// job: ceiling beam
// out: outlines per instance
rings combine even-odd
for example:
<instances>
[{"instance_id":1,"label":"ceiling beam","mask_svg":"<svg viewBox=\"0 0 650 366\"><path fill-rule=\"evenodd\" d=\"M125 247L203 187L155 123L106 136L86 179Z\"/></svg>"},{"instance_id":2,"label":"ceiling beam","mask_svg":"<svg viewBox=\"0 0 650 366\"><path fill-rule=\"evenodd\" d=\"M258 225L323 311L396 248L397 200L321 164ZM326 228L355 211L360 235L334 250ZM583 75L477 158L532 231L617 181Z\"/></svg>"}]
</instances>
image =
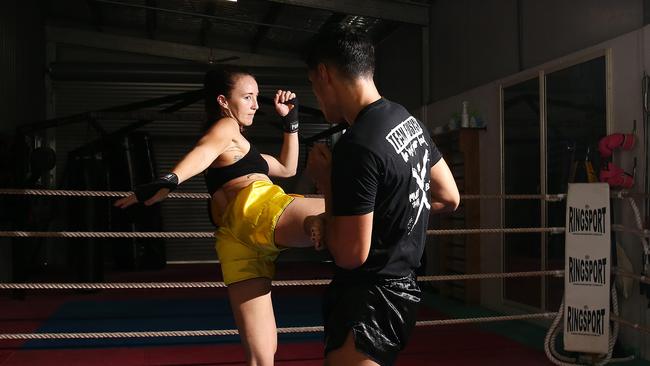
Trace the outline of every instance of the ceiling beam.
<instances>
[{"instance_id":1,"label":"ceiling beam","mask_svg":"<svg viewBox=\"0 0 650 366\"><path fill-rule=\"evenodd\" d=\"M297 58L268 56L238 51L204 47L178 43L125 36L66 28L51 26L46 26L46 33L47 41L93 48L163 57L181 60L186 60L206 64L215 59L236 59L241 61L236 64L251 66L270 66L277 65L287 67L304 67L303 62Z\"/></svg>"},{"instance_id":2,"label":"ceiling beam","mask_svg":"<svg viewBox=\"0 0 650 366\"><path fill-rule=\"evenodd\" d=\"M162 64L116 63L63 62L62 62L54 62L49 65L48 74L53 81L123 82L168 83L202 84L209 65L191 64ZM254 74L259 84L265 87L270 86L282 85L293 89L308 90L310 86L305 68L270 66L247 66L247 70Z\"/></svg>"},{"instance_id":3,"label":"ceiling beam","mask_svg":"<svg viewBox=\"0 0 650 366\"><path fill-rule=\"evenodd\" d=\"M210 31L214 23L206 18L201 18L201 26L199 36L200 43L203 47L207 45L208 37ZM206 2L205 14L210 16L214 16L216 12L216 7L215 2Z\"/></svg>"},{"instance_id":4,"label":"ceiling beam","mask_svg":"<svg viewBox=\"0 0 650 366\"><path fill-rule=\"evenodd\" d=\"M93 26L97 31L102 32L103 30L104 19L103 14L100 7L95 1L87 0L86 2L88 6L92 21Z\"/></svg>"},{"instance_id":5,"label":"ceiling beam","mask_svg":"<svg viewBox=\"0 0 650 366\"><path fill-rule=\"evenodd\" d=\"M263 25L274 28L310 33L315 33L314 31L304 28L299 28L277 24L272 24L240 19L233 17L229 17L213 16L206 14L166 8L154 7L133 3L109 0L90 0L99 3L127 7L142 9L155 10L162 13L176 14L206 19L219 22L228 22L246 24L250 24L258 26Z\"/></svg>"},{"instance_id":6,"label":"ceiling beam","mask_svg":"<svg viewBox=\"0 0 650 366\"><path fill-rule=\"evenodd\" d=\"M381 30L376 33L373 38L376 44L379 44L397 29L401 26L400 25L399 23L392 22L388 24L384 24L381 29Z\"/></svg>"},{"instance_id":7,"label":"ceiling beam","mask_svg":"<svg viewBox=\"0 0 650 366\"><path fill-rule=\"evenodd\" d=\"M321 25L319 29L319 33L325 29L336 24L338 24L342 22L348 15L347 14L339 13L332 13L322 25ZM303 47L308 45L312 43L316 35L314 35L304 42Z\"/></svg>"},{"instance_id":8,"label":"ceiling beam","mask_svg":"<svg viewBox=\"0 0 650 366\"><path fill-rule=\"evenodd\" d=\"M347 17L347 15L342 13L337 13L335 12L330 15L320 28L320 30L322 30L332 25L340 23Z\"/></svg>"},{"instance_id":9,"label":"ceiling beam","mask_svg":"<svg viewBox=\"0 0 650 366\"><path fill-rule=\"evenodd\" d=\"M375 18L425 26L429 26L429 6L425 4L412 3L383 0L358 0L354 1L342 0L331 0L327 1L317 0L270 0L270 1L283 4L299 6L324 10L353 15L366 16Z\"/></svg>"},{"instance_id":10,"label":"ceiling beam","mask_svg":"<svg viewBox=\"0 0 650 366\"><path fill-rule=\"evenodd\" d=\"M267 35L271 27L263 25L264 26L259 26L257 32L253 38L251 42L251 51L256 53L262 41ZM277 3L271 3L267 12L264 17L263 22L268 24L272 24L276 22L279 16L280 12L281 5Z\"/></svg>"},{"instance_id":11,"label":"ceiling beam","mask_svg":"<svg viewBox=\"0 0 650 366\"><path fill-rule=\"evenodd\" d=\"M155 36L157 28L157 17L156 10L150 9L146 9L146 28L149 39L155 39ZM146 0L146 5L153 8L157 7L157 0Z\"/></svg>"}]
</instances>

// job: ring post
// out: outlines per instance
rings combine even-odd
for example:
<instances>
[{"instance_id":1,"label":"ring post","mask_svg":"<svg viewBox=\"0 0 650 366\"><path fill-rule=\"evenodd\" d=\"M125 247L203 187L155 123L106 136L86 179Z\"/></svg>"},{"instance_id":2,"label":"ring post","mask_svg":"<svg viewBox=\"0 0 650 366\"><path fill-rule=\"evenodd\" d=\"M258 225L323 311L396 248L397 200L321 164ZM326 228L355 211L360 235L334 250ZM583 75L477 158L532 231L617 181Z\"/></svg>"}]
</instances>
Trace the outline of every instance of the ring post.
<instances>
[{"instance_id":1,"label":"ring post","mask_svg":"<svg viewBox=\"0 0 650 366\"><path fill-rule=\"evenodd\" d=\"M608 354L610 314L611 226L609 185L605 183L577 183L569 185L566 209L565 254L565 301L564 350L596 354Z\"/></svg>"}]
</instances>

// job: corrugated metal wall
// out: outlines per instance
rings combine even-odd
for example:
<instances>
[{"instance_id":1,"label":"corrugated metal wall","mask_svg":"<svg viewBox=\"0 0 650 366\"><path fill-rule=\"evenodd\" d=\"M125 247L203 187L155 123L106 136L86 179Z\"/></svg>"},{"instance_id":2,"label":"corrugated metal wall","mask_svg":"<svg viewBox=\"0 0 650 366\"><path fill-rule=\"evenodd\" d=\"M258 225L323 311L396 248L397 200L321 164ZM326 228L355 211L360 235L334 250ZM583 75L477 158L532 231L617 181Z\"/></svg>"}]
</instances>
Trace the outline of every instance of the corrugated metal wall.
<instances>
[{"instance_id":1,"label":"corrugated metal wall","mask_svg":"<svg viewBox=\"0 0 650 366\"><path fill-rule=\"evenodd\" d=\"M56 115L60 117L141 101L200 88L200 85L184 84L114 83L96 82L78 82L58 81L53 83ZM140 129L150 134L153 149L159 172L168 171L177 159L183 156L195 141L200 127L200 122L156 121ZM206 215L204 202L192 200L168 200L161 205L165 231L213 231ZM77 123L57 127L56 132L57 160L57 182L63 183L68 152L100 137L95 129L88 123ZM211 240L203 239L167 240L167 252L168 260L206 260L215 258ZM179 191L205 192L205 188L201 177L195 177L181 186ZM123 120L101 120L97 122L109 133L134 122ZM200 111L203 107L198 104L185 108L185 111ZM162 106L154 109L160 110Z\"/></svg>"},{"instance_id":2,"label":"corrugated metal wall","mask_svg":"<svg viewBox=\"0 0 650 366\"><path fill-rule=\"evenodd\" d=\"M17 125L33 122L44 118L45 104L44 90L45 52L44 29L41 11L35 1L12 1L0 1L0 132L12 134Z\"/></svg>"},{"instance_id":3,"label":"corrugated metal wall","mask_svg":"<svg viewBox=\"0 0 650 366\"><path fill-rule=\"evenodd\" d=\"M30 0L28 1L17 1L18 14L17 29L17 63L16 67L17 87L17 118L18 124L26 124L45 119L45 45L44 22L40 1Z\"/></svg>"},{"instance_id":4,"label":"corrugated metal wall","mask_svg":"<svg viewBox=\"0 0 650 366\"><path fill-rule=\"evenodd\" d=\"M45 46L42 14L36 0L9 0L0 2L0 160L0 186L13 186L23 178L14 173L20 172L14 158L8 157L10 143L13 139L17 126L43 118L45 109L44 90L44 58ZM0 239L0 281L12 279L12 247L10 239ZM0 226L10 229L16 213L7 209L6 201L0 200Z\"/></svg>"},{"instance_id":5,"label":"corrugated metal wall","mask_svg":"<svg viewBox=\"0 0 650 366\"><path fill-rule=\"evenodd\" d=\"M15 87L16 83L15 76L15 43L16 39L15 18L15 1L0 1L0 134L5 134L13 129L15 118ZM11 238L0 238L0 282L11 282L13 270ZM3 230L11 230L10 214L3 207L0 213L0 228ZM1 169L7 169L8 162L0 162ZM7 150L7 146L0 146L0 150L4 154ZM0 178L4 179L7 174L0 174ZM5 144L7 140L3 138L0 143ZM0 205L4 205L4 200L0 199Z\"/></svg>"},{"instance_id":6,"label":"corrugated metal wall","mask_svg":"<svg viewBox=\"0 0 650 366\"><path fill-rule=\"evenodd\" d=\"M0 4L0 132L10 132L16 123L16 39L17 35L16 24L16 1L2 1Z\"/></svg>"},{"instance_id":7,"label":"corrugated metal wall","mask_svg":"<svg viewBox=\"0 0 650 366\"><path fill-rule=\"evenodd\" d=\"M202 86L197 84L128 83L57 81L53 83L56 113L58 117L151 99L197 89ZM140 129L150 134L159 173L169 171L173 166L193 145L199 136L202 121L156 121ZM212 231L213 227L208 220L205 201L192 200L167 200L162 205L165 231ZM57 167L58 182L62 182L68 152L98 137L94 128L85 122L61 126L56 129ZM273 110L268 106L261 106L259 115L249 132L251 141L263 152L274 154L279 151L282 133L269 122L275 118ZM215 260L213 240L207 239L180 239L167 241L167 260L172 261ZM178 191L199 192L206 192L203 177L199 175L185 182ZM128 124L132 121L120 121L100 120L100 125L109 133ZM306 137L330 127L325 124L303 124L301 131ZM202 112L204 108L201 101L183 109L182 112ZM260 86L260 94L270 96L277 89L273 86ZM280 182L288 190L293 191L295 180ZM305 160L305 149L301 148L301 167ZM256 143L255 137L266 137L262 143ZM160 110L165 106L158 106L153 110ZM276 136L278 143L273 142ZM300 93L308 93L305 89ZM304 99L310 100L313 96Z\"/></svg>"}]
</instances>

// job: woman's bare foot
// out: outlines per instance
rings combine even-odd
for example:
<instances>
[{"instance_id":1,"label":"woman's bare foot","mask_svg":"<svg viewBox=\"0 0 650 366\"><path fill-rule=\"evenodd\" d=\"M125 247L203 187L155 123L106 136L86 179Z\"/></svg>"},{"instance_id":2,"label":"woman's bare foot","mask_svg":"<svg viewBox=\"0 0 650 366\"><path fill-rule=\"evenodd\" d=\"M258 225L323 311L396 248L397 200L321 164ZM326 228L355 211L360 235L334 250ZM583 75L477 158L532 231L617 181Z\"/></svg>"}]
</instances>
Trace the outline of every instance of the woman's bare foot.
<instances>
[{"instance_id":1,"label":"woman's bare foot","mask_svg":"<svg viewBox=\"0 0 650 366\"><path fill-rule=\"evenodd\" d=\"M310 239L316 250L322 250L325 248L324 237L325 231L324 224L324 220L318 215L313 215L311 216L307 216L304 221L304 229L306 234L309 235Z\"/></svg>"}]
</instances>

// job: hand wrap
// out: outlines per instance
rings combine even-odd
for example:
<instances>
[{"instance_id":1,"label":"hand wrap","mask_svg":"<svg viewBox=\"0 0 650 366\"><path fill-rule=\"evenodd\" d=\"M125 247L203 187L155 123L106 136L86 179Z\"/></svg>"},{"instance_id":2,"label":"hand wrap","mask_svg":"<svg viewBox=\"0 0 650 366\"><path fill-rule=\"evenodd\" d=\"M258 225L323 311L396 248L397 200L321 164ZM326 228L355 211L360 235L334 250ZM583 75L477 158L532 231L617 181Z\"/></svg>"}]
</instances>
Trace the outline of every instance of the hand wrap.
<instances>
[{"instance_id":1,"label":"hand wrap","mask_svg":"<svg viewBox=\"0 0 650 366\"><path fill-rule=\"evenodd\" d=\"M177 175L173 173L168 173L147 184L140 185L136 188L134 192L139 202L143 203L151 198L161 189L166 188L172 191L178 186L179 182Z\"/></svg>"},{"instance_id":2,"label":"hand wrap","mask_svg":"<svg viewBox=\"0 0 650 366\"><path fill-rule=\"evenodd\" d=\"M282 117L282 123L284 132L289 133L297 133L299 125L298 114L298 108L299 106L297 97L282 103L290 106L290 104L294 106L286 115Z\"/></svg>"}]
</instances>

